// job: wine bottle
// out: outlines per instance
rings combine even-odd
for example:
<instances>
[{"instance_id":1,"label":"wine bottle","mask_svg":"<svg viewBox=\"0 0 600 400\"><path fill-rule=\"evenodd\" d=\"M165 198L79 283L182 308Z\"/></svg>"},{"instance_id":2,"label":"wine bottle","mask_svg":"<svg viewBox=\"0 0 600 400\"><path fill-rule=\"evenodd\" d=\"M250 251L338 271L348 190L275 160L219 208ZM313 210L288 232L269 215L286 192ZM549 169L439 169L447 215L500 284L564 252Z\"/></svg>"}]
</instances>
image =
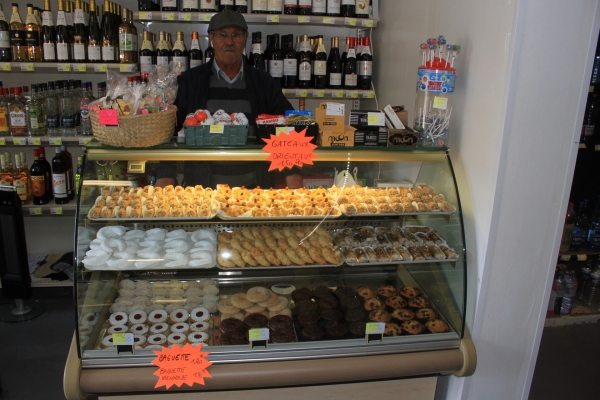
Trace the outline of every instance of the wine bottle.
<instances>
[{"instance_id":1,"label":"wine bottle","mask_svg":"<svg viewBox=\"0 0 600 400\"><path fill-rule=\"evenodd\" d=\"M27 14L25 26L25 31L26 39L25 39L27 50L27 56L29 61L42 61L42 48L40 44L41 32L41 27L38 23L34 13L34 9L32 4L27 4Z\"/></svg>"},{"instance_id":2,"label":"wine bottle","mask_svg":"<svg viewBox=\"0 0 600 400\"><path fill-rule=\"evenodd\" d=\"M67 167L64 158L60 155L61 151L60 147L56 147L55 150L56 154L52 160L52 177L54 197L55 204L67 204L69 201L67 190Z\"/></svg>"},{"instance_id":3,"label":"wine bottle","mask_svg":"<svg viewBox=\"0 0 600 400\"><path fill-rule=\"evenodd\" d=\"M186 48L184 41L184 36L183 32L179 31L176 34L176 40L175 44L173 48L173 56L172 60L174 65L177 65L183 68L183 71L189 69L189 54Z\"/></svg>"},{"instance_id":4,"label":"wine bottle","mask_svg":"<svg viewBox=\"0 0 600 400\"><path fill-rule=\"evenodd\" d=\"M252 13L267 13L267 0L253 0L252 3Z\"/></svg>"},{"instance_id":5,"label":"wine bottle","mask_svg":"<svg viewBox=\"0 0 600 400\"><path fill-rule=\"evenodd\" d=\"M187 12L198 12L199 10L199 5L198 0L182 0L182 11Z\"/></svg>"},{"instance_id":6,"label":"wine bottle","mask_svg":"<svg viewBox=\"0 0 600 400\"><path fill-rule=\"evenodd\" d=\"M326 14L327 4L327 0L313 0L312 5L312 14L315 15L321 16Z\"/></svg>"},{"instance_id":7,"label":"wine bottle","mask_svg":"<svg viewBox=\"0 0 600 400\"><path fill-rule=\"evenodd\" d=\"M200 11L203 12L213 12L217 11L217 9L216 0L200 0Z\"/></svg>"},{"instance_id":8,"label":"wine bottle","mask_svg":"<svg viewBox=\"0 0 600 400\"><path fill-rule=\"evenodd\" d=\"M84 13L82 7L82 0L76 0L75 3L74 20L73 55L73 61L84 62L87 60L87 39L85 21Z\"/></svg>"},{"instance_id":9,"label":"wine bottle","mask_svg":"<svg viewBox=\"0 0 600 400\"><path fill-rule=\"evenodd\" d=\"M328 74L328 87L333 89L342 88L342 73L343 67L341 62L341 58L339 52L339 37L332 37L331 42L331 48L330 53L327 64Z\"/></svg>"},{"instance_id":10,"label":"wine bottle","mask_svg":"<svg viewBox=\"0 0 600 400\"><path fill-rule=\"evenodd\" d=\"M282 9L283 7L282 0L268 0L267 5L267 13L274 14L282 14Z\"/></svg>"},{"instance_id":11,"label":"wine bottle","mask_svg":"<svg viewBox=\"0 0 600 400\"><path fill-rule=\"evenodd\" d=\"M27 53L25 29L20 16L17 2L12 4L12 14L10 22L10 41L11 45L12 61L20 61L22 62L27 61Z\"/></svg>"},{"instance_id":12,"label":"wine bottle","mask_svg":"<svg viewBox=\"0 0 600 400\"><path fill-rule=\"evenodd\" d=\"M252 35L252 51L250 59L250 65L251 65L266 72L265 60L264 62L261 40L261 36L262 36L261 32L254 32Z\"/></svg>"},{"instance_id":13,"label":"wine bottle","mask_svg":"<svg viewBox=\"0 0 600 400\"><path fill-rule=\"evenodd\" d=\"M74 181L73 162L71 153L67 149L65 145L61 145L60 148L61 152L61 156L62 156L65 162L66 167L67 183L67 192L69 200L73 200L75 196Z\"/></svg>"},{"instance_id":14,"label":"wine bottle","mask_svg":"<svg viewBox=\"0 0 600 400\"><path fill-rule=\"evenodd\" d=\"M137 30L133 24L129 20L129 14L130 12L127 8L123 7L121 12L122 16L122 22L118 28L119 42L119 60L121 64L135 64L138 62L137 35Z\"/></svg>"},{"instance_id":15,"label":"wine bottle","mask_svg":"<svg viewBox=\"0 0 600 400\"><path fill-rule=\"evenodd\" d=\"M212 43L209 42L209 45L205 51L204 56L204 62L207 63L212 59L214 58L214 50L212 46Z\"/></svg>"},{"instance_id":16,"label":"wine bottle","mask_svg":"<svg viewBox=\"0 0 600 400\"><path fill-rule=\"evenodd\" d=\"M344 88L350 90L357 89L357 63L355 53L355 44L350 40L349 47L344 62L343 60L344 70ZM354 39L352 38L346 38L348 39Z\"/></svg>"},{"instance_id":17,"label":"wine bottle","mask_svg":"<svg viewBox=\"0 0 600 400\"><path fill-rule=\"evenodd\" d=\"M312 0L298 0L298 14L301 15L311 15L312 13Z\"/></svg>"},{"instance_id":18,"label":"wine bottle","mask_svg":"<svg viewBox=\"0 0 600 400\"><path fill-rule=\"evenodd\" d=\"M156 65L168 66L170 53L166 39L166 33L160 30L159 35L159 41L157 45L156 54Z\"/></svg>"},{"instance_id":19,"label":"wine bottle","mask_svg":"<svg viewBox=\"0 0 600 400\"><path fill-rule=\"evenodd\" d=\"M37 150L39 151L40 163L44 173L45 193L46 203L54 199L53 192L53 186L52 171L51 164L46 160L44 147L41 147Z\"/></svg>"},{"instance_id":20,"label":"wine bottle","mask_svg":"<svg viewBox=\"0 0 600 400\"><path fill-rule=\"evenodd\" d=\"M312 53L309 40L308 35L303 35L300 45L298 68L298 77L297 86L300 88L311 88L311 78L312 70L311 57Z\"/></svg>"},{"instance_id":21,"label":"wine bottle","mask_svg":"<svg viewBox=\"0 0 600 400\"><path fill-rule=\"evenodd\" d=\"M69 36L63 0L58 0L58 4L56 32L56 41L57 61L71 61L71 44L69 40Z\"/></svg>"},{"instance_id":22,"label":"wine bottle","mask_svg":"<svg viewBox=\"0 0 600 400\"><path fill-rule=\"evenodd\" d=\"M74 56L74 22L72 6L71 2L67 0L64 1L65 11L65 16L67 23L67 29L69 36L69 41L71 49L71 60Z\"/></svg>"},{"instance_id":23,"label":"wine bottle","mask_svg":"<svg viewBox=\"0 0 600 400\"><path fill-rule=\"evenodd\" d=\"M0 4L0 61L11 61L11 56L10 33L10 28L4 17L2 6Z\"/></svg>"},{"instance_id":24,"label":"wine bottle","mask_svg":"<svg viewBox=\"0 0 600 400\"><path fill-rule=\"evenodd\" d=\"M294 15L298 14L298 0L285 0L284 3L284 14L287 14Z\"/></svg>"},{"instance_id":25,"label":"wine bottle","mask_svg":"<svg viewBox=\"0 0 600 400\"><path fill-rule=\"evenodd\" d=\"M327 7L326 14L329 16L340 16L341 4L341 0L327 0Z\"/></svg>"},{"instance_id":26,"label":"wine bottle","mask_svg":"<svg viewBox=\"0 0 600 400\"><path fill-rule=\"evenodd\" d=\"M358 80L358 88L364 90L371 90L372 70L372 57L370 49L370 41L369 37L365 37L361 39L362 43L361 50L361 54L359 58L357 58Z\"/></svg>"},{"instance_id":27,"label":"wine bottle","mask_svg":"<svg viewBox=\"0 0 600 400\"><path fill-rule=\"evenodd\" d=\"M163 11L178 11L179 4L179 0L162 0L161 3L162 4L161 9Z\"/></svg>"},{"instance_id":28,"label":"wine bottle","mask_svg":"<svg viewBox=\"0 0 600 400\"><path fill-rule=\"evenodd\" d=\"M369 11L370 5L370 1L368 0L356 0L355 15L358 18L369 18L370 10Z\"/></svg>"},{"instance_id":29,"label":"wine bottle","mask_svg":"<svg viewBox=\"0 0 600 400\"><path fill-rule=\"evenodd\" d=\"M235 11L242 13L247 13L248 11L248 0L235 0Z\"/></svg>"},{"instance_id":30,"label":"wine bottle","mask_svg":"<svg viewBox=\"0 0 600 400\"><path fill-rule=\"evenodd\" d=\"M235 6L234 4L234 0L222 0L220 1L219 10L221 12L230 10L233 11Z\"/></svg>"},{"instance_id":31,"label":"wine bottle","mask_svg":"<svg viewBox=\"0 0 600 400\"><path fill-rule=\"evenodd\" d=\"M284 49L283 73L282 86L284 88L295 88L297 79L298 70L298 66L297 55L294 49L293 34L288 34L290 35L286 35L286 46L282 46Z\"/></svg>"},{"instance_id":32,"label":"wine bottle","mask_svg":"<svg viewBox=\"0 0 600 400\"><path fill-rule=\"evenodd\" d=\"M268 58L269 68L269 73L274 79L277 82L281 85L283 76L283 57L281 52L279 48L279 44L280 34L274 34L272 40L273 46Z\"/></svg>"},{"instance_id":33,"label":"wine bottle","mask_svg":"<svg viewBox=\"0 0 600 400\"><path fill-rule=\"evenodd\" d=\"M357 0L341 0L341 6L340 8L341 16L346 17L351 17L351 18L355 17L356 1Z\"/></svg>"},{"instance_id":34,"label":"wine bottle","mask_svg":"<svg viewBox=\"0 0 600 400\"><path fill-rule=\"evenodd\" d=\"M152 38L152 33L144 30L143 33L143 41L142 46L139 53L140 71L141 74L148 73L152 65L156 64L156 54L153 47Z\"/></svg>"},{"instance_id":35,"label":"wine bottle","mask_svg":"<svg viewBox=\"0 0 600 400\"><path fill-rule=\"evenodd\" d=\"M90 0L90 10L88 26L87 49L87 57L90 62L99 62L102 60L101 51L102 43L101 36L101 32L98 21L96 5L95 0Z\"/></svg>"},{"instance_id":36,"label":"wine bottle","mask_svg":"<svg viewBox=\"0 0 600 400\"><path fill-rule=\"evenodd\" d=\"M321 89L325 88L327 83L327 72L328 68L327 55L323 42L323 38L319 37L317 40L315 54L312 67L313 79L312 87L314 88Z\"/></svg>"},{"instance_id":37,"label":"wine bottle","mask_svg":"<svg viewBox=\"0 0 600 400\"><path fill-rule=\"evenodd\" d=\"M54 24L53 15L51 11L50 4L50 0L44 0L44 10L42 14L42 32L43 54L44 61L53 62L56 60L56 48L55 44L56 38L56 34Z\"/></svg>"},{"instance_id":38,"label":"wine bottle","mask_svg":"<svg viewBox=\"0 0 600 400\"><path fill-rule=\"evenodd\" d=\"M193 68L197 66L202 65L203 61L203 54L199 42L199 36L198 32L192 32L192 40L190 49L189 54L190 64L189 68Z\"/></svg>"},{"instance_id":39,"label":"wine bottle","mask_svg":"<svg viewBox=\"0 0 600 400\"><path fill-rule=\"evenodd\" d=\"M116 62L117 58L116 54L118 47L117 29L115 29L114 18L111 14L111 8L109 0L104 0L102 24L102 45L101 50L102 56L102 60L106 62Z\"/></svg>"},{"instance_id":40,"label":"wine bottle","mask_svg":"<svg viewBox=\"0 0 600 400\"><path fill-rule=\"evenodd\" d=\"M48 203L49 201L46 194L46 184L45 179L46 175L44 169L44 167L39 157L39 150L34 148L33 153L34 157L34 161L30 169L31 185L33 200L33 205L43 205Z\"/></svg>"}]
</instances>

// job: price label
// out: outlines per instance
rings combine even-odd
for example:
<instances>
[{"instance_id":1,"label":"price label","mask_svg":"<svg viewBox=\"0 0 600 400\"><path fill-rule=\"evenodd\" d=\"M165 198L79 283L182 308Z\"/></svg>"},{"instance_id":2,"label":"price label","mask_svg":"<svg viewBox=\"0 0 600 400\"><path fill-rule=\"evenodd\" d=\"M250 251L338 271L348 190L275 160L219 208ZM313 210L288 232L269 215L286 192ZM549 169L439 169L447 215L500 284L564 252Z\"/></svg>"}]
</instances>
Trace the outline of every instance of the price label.
<instances>
[{"instance_id":1,"label":"price label","mask_svg":"<svg viewBox=\"0 0 600 400\"><path fill-rule=\"evenodd\" d=\"M34 70L34 64L32 63L20 63L20 65L21 71L26 72L33 72Z\"/></svg>"},{"instance_id":2,"label":"price label","mask_svg":"<svg viewBox=\"0 0 600 400\"><path fill-rule=\"evenodd\" d=\"M59 146L62 145L62 139L60 138L50 138L49 141L50 144L55 146Z\"/></svg>"},{"instance_id":3,"label":"price label","mask_svg":"<svg viewBox=\"0 0 600 400\"><path fill-rule=\"evenodd\" d=\"M113 339L113 343L116 345L134 345L134 334L132 333L115 333L112 335Z\"/></svg>"},{"instance_id":4,"label":"price label","mask_svg":"<svg viewBox=\"0 0 600 400\"><path fill-rule=\"evenodd\" d=\"M14 139L13 137L13 145L26 145L27 143L27 141L25 137L19 138L15 137Z\"/></svg>"},{"instance_id":5,"label":"price label","mask_svg":"<svg viewBox=\"0 0 600 400\"><path fill-rule=\"evenodd\" d=\"M99 110L99 122L101 125L114 126L118 126L118 117L117 110L111 109L102 109L104 110Z\"/></svg>"},{"instance_id":6,"label":"price label","mask_svg":"<svg viewBox=\"0 0 600 400\"><path fill-rule=\"evenodd\" d=\"M433 108L438 109L446 110L447 108L448 98L441 97L435 96L434 99L433 104Z\"/></svg>"},{"instance_id":7,"label":"price label","mask_svg":"<svg viewBox=\"0 0 600 400\"><path fill-rule=\"evenodd\" d=\"M51 207L50 210L50 214L53 215L63 215L63 208L61 207Z\"/></svg>"},{"instance_id":8,"label":"price label","mask_svg":"<svg viewBox=\"0 0 600 400\"><path fill-rule=\"evenodd\" d=\"M372 91L365 91L362 93L362 97L364 98L368 98L370 99L374 98L374 92Z\"/></svg>"},{"instance_id":9,"label":"price label","mask_svg":"<svg viewBox=\"0 0 600 400\"><path fill-rule=\"evenodd\" d=\"M120 72L132 72L133 70L133 65L129 64L121 64L120 67Z\"/></svg>"},{"instance_id":10,"label":"price label","mask_svg":"<svg viewBox=\"0 0 600 400\"><path fill-rule=\"evenodd\" d=\"M204 14L203 17L203 21L209 22L211 20L212 16L212 14Z\"/></svg>"},{"instance_id":11,"label":"price label","mask_svg":"<svg viewBox=\"0 0 600 400\"><path fill-rule=\"evenodd\" d=\"M368 334L383 334L385 329L385 323L381 322L370 322L372 323L367 323L366 326L365 333Z\"/></svg>"},{"instance_id":12,"label":"price label","mask_svg":"<svg viewBox=\"0 0 600 400\"><path fill-rule=\"evenodd\" d=\"M6 145L6 141L5 138L0 138L0 146L4 146Z\"/></svg>"},{"instance_id":13,"label":"price label","mask_svg":"<svg viewBox=\"0 0 600 400\"><path fill-rule=\"evenodd\" d=\"M260 329L250 329L249 332L249 341L258 341L269 340L269 329L267 328L264 328Z\"/></svg>"},{"instance_id":14,"label":"price label","mask_svg":"<svg viewBox=\"0 0 600 400\"><path fill-rule=\"evenodd\" d=\"M365 19L363 20L362 21L362 26L370 28L374 27L374 21L370 19Z\"/></svg>"},{"instance_id":15,"label":"price label","mask_svg":"<svg viewBox=\"0 0 600 400\"><path fill-rule=\"evenodd\" d=\"M223 134L224 132L224 125L210 125L210 133L217 134Z\"/></svg>"},{"instance_id":16,"label":"price label","mask_svg":"<svg viewBox=\"0 0 600 400\"><path fill-rule=\"evenodd\" d=\"M325 91L323 90L313 90L313 97L324 97L325 95Z\"/></svg>"},{"instance_id":17,"label":"price label","mask_svg":"<svg viewBox=\"0 0 600 400\"><path fill-rule=\"evenodd\" d=\"M27 139L29 145L41 146L41 139L39 138L31 138L31 137Z\"/></svg>"},{"instance_id":18,"label":"price label","mask_svg":"<svg viewBox=\"0 0 600 400\"><path fill-rule=\"evenodd\" d=\"M308 90L296 90L295 96L298 97L307 97L308 95Z\"/></svg>"},{"instance_id":19,"label":"price label","mask_svg":"<svg viewBox=\"0 0 600 400\"><path fill-rule=\"evenodd\" d=\"M578 148L581 149L586 149L587 147L585 143L580 143Z\"/></svg>"},{"instance_id":20,"label":"price label","mask_svg":"<svg viewBox=\"0 0 600 400\"><path fill-rule=\"evenodd\" d=\"M303 15L299 16L298 17L298 23L310 23L310 16L306 16Z\"/></svg>"},{"instance_id":21,"label":"price label","mask_svg":"<svg viewBox=\"0 0 600 400\"><path fill-rule=\"evenodd\" d=\"M11 64L9 63L0 63L0 70L5 71L11 71Z\"/></svg>"},{"instance_id":22,"label":"price label","mask_svg":"<svg viewBox=\"0 0 600 400\"><path fill-rule=\"evenodd\" d=\"M344 116L345 108L344 104L332 103L327 103L326 114L328 116Z\"/></svg>"},{"instance_id":23,"label":"price label","mask_svg":"<svg viewBox=\"0 0 600 400\"><path fill-rule=\"evenodd\" d=\"M267 23L279 23L279 19L280 20L278 15L268 15L266 18Z\"/></svg>"},{"instance_id":24,"label":"price label","mask_svg":"<svg viewBox=\"0 0 600 400\"><path fill-rule=\"evenodd\" d=\"M187 21L191 21L192 19L192 14L190 13L179 13L179 20Z\"/></svg>"},{"instance_id":25,"label":"price label","mask_svg":"<svg viewBox=\"0 0 600 400\"><path fill-rule=\"evenodd\" d=\"M173 12L163 12L162 15L162 20L173 21L175 20L175 13Z\"/></svg>"},{"instance_id":26,"label":"price label","mask_svg":"<svg viewBox=\"0 0 600 400\"><path fill-rule=\"evenodd\" d=\"M368 112L368 125L373 126L385 126L385 117L384 113L380 112Z\"/></svg>"},{"instance_id":27,"label":"price label","mask_svg":"<svg viewBox=\"0 0 600 400\"><path fill-rule=\"evenodd\" d=\"M97 72L106 72L107 70L107 64L95 64L94 67L94 71Z\"/></svg>"},{"instance_id":28,"label":"price label","mask_svg":"<svg viewBox=\"0 0 600 400\"><path fill-rule=\"evenodd\" d=\"M343 90L339 90L337 91L333 91L333 96L337 98L343 98L344 96L344 92Z\"/></svg>"},{"instance_id":29,"label":"price label","mask_svg":"<svg viewBox=\"0 0 600 400\"><path fill-rule=\"evenodd\" d=\"M327 17L323 17L323 23L326 24L335 24L335 18Z\"/></svg>"},{"instance_id":30,"label":"price label","mask_svg":"<svg viewBox=\"0 0 600 400\"><path fill-rule=\"evenodd\" d=\"M346 25L355 26L357 25L357 19L355 18L345 18L345 23Z\"/></svg>"},{"instance_id":31,"label":"price label","mask_svg":"<svg viewBox=\"0 0 600 400\"><path fill-rule=\"evenodd\" d=\"M75 72L86 72L86 65L84 64L73 64L73 68Z\"/></svg>"},{"instance_id":32,"label":"price label","mask_svg":"<svg viewBox=\"0 0 600 400\"><path fill-rule=\"evenodd\" d=\"M577 261L586 261L587 259L587 255L585 254L578 254L577 257Z\"/></svg>"},{"instance_id":33,"label":"price label","mask_svg":"<svg viewBox=\"0 0 600 400\"><path fill-rule=\"evenodd\" d=\"M358 98L358 91L346 91L346 98Z\"/></svg>"},{"instance_id":34,"label":"price label","mask_svg":"<svg viewBox=\"0 0 600 400\"><path fill-rule=\"evenodd\" d=\"M569 255L563 255L560 257L560 261L570 261L571 256Z\"/></svg>"},{"instance_id":35,"label":"price label","mask_svg":"<svg viewBox=\"0 0 600 400\"><path fill-rule=\"evenodd\" d=\"M42 208L40 207L36 207L34 208L30 208L29 211L29 215L34 216L42 215Z\"/></svg>"},{"instance_id":36,"label":"price label","mask_svg":"<svg viewBox=\"0 0 600 400\"><path fill-rule=\"evenodd\" d=\"M295 129L292 127L276 127L275 130L275 134L276 136L280 136L282 133L289 134L290 130Z\"/></svg>"},{"instance_id":37,"label":"price label","mask_svg":"<svg viewBox=\"0 0 600 400\"><path fill-rule=\"evenodd\" d=\"M138 19L145 20L151 20L152 18L152 12L141 11L140 10Z\"/></svg>"},{"instance_id":38,"label":"price label","mask_svg":"<svg viewBox=\"0 0 600 400\"><path fill-rule=\"evenodd\" d=\"M92 140L92 138L79 138L79 145L85 145L89 144Z\"/></svg>"},{"instance_id":39,"label":"price label","mask_svg":"<svg viewBox=\"0 0 600 400\"><path fill-rule=\"evenodd\" d=\"M71 65L69 64L57 64L57 68L59 72L70 72L71 70Z\"/></svg>"}]
</instances>

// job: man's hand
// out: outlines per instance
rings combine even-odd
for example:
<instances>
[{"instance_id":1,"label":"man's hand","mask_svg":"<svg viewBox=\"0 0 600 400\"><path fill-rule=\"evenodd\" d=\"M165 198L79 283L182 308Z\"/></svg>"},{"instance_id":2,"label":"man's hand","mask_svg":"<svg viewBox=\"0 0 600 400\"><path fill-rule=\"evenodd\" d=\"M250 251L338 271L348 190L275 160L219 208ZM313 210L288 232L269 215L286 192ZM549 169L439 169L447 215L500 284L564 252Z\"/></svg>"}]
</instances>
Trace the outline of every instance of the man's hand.
<instances>
[{"instance_id":1,"label":"man's hand","mask_svg":"<svg viewBox=\"0 0 600 400\"><path fill-rule=\"evenodd\" d=\"M303 186L303 180L301 175L297 174L293 174L286 177L286 186L291 189L295 189L302 188Z\"/></svg>"}]
</instances>

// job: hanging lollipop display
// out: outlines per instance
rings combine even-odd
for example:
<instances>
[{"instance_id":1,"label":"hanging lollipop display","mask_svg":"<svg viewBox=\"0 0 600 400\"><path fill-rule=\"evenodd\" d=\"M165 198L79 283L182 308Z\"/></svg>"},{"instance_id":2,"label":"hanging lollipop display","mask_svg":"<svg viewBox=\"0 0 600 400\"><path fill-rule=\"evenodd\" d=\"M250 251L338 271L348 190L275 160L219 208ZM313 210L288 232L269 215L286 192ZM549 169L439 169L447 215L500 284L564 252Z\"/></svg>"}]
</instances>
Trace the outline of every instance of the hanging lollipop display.
<instances>
[{"instance_id":1,"label":"hanging lollipop display","mask_svg":"<svg viewBox=\"0 0 600 400\"><path fill-rule=\"evenodd\" d=\"M444 36L441 35L437 38L430 38L420 45L422 52L422 64L418 70L418 79L416 93L414 129L420 133L419 145L433 147L444 147L448 145L449 125L452 109L452 95L454 89L456 74L454 63L457 55L460 51L460 46L448 44ZM446 54L444 59L444 49Z\"/></svg>"}]
</instances>

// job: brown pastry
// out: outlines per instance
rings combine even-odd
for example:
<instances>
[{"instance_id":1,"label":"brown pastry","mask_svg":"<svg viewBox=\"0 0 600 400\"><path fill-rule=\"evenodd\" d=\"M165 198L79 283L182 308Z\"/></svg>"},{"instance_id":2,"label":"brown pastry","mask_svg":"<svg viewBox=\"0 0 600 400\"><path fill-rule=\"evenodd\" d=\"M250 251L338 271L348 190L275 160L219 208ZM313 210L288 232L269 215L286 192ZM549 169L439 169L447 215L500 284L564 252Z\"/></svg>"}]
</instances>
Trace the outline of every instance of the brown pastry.
<instances>
[{"instance_id":1,"label":"brown pastry","mask_svg":"<svg viewBox=\"0 0 600 400\"><path fill-rule=\"evenodd\" d=\"M369 311L378 310L384 310L385 306L384 305L381 301L376 298L371 298L367 300L366 299L364 306L365 310Z\"/></svg>"},{"instance_id":2,"label":"brown pastry","mask_svg":"<svg viewBox=\"0 0 600 400\"><path fill-rule=\"evenodd\" d=\"M237 319L233 318L229 318L222 321L221 320L220 327L221 331L225 333L229 333L233 332L244 331L248 329L245 324L241 321Z\"/></svg>"},{"instance_id":3,"label":"brown pastry","mask_svg":"<svg viewBox=\"0 0 600 400\"><path fill-rule=\"evenodd\" d=\"M319 308L317 302L313 301L310 299L305 299L307 300L303 300L296 302L295 307L295 311L298 313L304 311L317 311Z\"/></svg>"},{"instance_id":4,"label":"brown pastry","mask_svg":"<svg viewBox=\"0 0 600 400\"><path fill-rule=\"evenodd\" d=\"M237 332L232 332L224 333L220 336L219 341L221 345L243 345L248 343L247 332L235 331Z\"/></svg>"},{"instance_id":5,"label":"brown pastry","mask_svg":"<svg viewBox=\"0 0 600 400\"><path fill-rule=\"evenodd\" d=\"M401 335L402 331L402 330L401 326L395 323L390 323L388 322L385 324L384 335L389 336L397 336Z\"/></svg>"},{"instance_id":6,"label":"brown pastry","mask_svg":"<svg viewBox=\"0 0 600 400\"><path fill-rule=\"evenodd\" d=\"M271 330L276 331L293 329L293 321L291 317L284 315L278 315L271 318L268 323Z\"/></svg>"},{"instance_id":7,"label":"brown pastry","mask_svg":"<svg viewBox=\"0 0 600 400\"><path fill-rule=\"evenodd\" d=\"M411 334L419 334L423 332L424 330L424 326L419 322L415 320L410 320L412 321L406 321L401 324L402 329L408 333Z\"/></svg>"},{"instance_id":8,"label":"brown pastry","mask_svg":"<svg viewBox=\"0 0 600 400\"><path fill-rule=\"evenodd\" d=\"M266 327L269 321L267 317L262 314L256 313L252 313L254 314L248 314L244 319L244 324L246 324L249 328L253 329L258 328L262 328Z\"/></svg>"},{"instance_id":9,"label":"brown pastry","mask_svg":"<svg viewBox=\"0 0 600 400\"><path fill-rule=\"evenodd\" d=\"M293 328L290 330L285 330L275 331L270 334L270 338L273 343L284 343L295 342L296 340L295 333L293 329Z\"/></svg>"},{"instance_id":10,"label":"brown pastry","mask_svg":"<svg viewBox=\"0 0 600 400\"><path fill-rule=\"evenodd\" d=\"M399 294L404 297L408 299L411 299L416 297L420 295L420 290L417 288L409 286L407 286L400 289Z\"/></svg>"},{"instance_id":11,"label":"brown pastry","mask_svg":"<svg viewBox=\"0 0 600 400\"><path fill-rule=\"evenodd\" d=\"M352 309L345 312L345 320L348 322L353 322L364 321L367 317L364 311L360 309Z\"/></svg>"},{"instance_id":12,"label":"brown pastry","mask_svg":"<svg viewBox=\"0 0 600 400\"><path fill-rule=\"evenodd\" d=\"M386 298L390 298L396 296L397 292L397 290L394 286L388 285L381 285L377 290L378 295L382 296Z\"/></svg>"},{"instance_id":13,"label":"brown pastry","mask_svg":"<svg viewBox=\"0 0 600 400\"><path fill-rule=\"evenodd\" d=\"M374 310L369 313L369 320L377 322L389 322L391 319L391 314L384 310Z\"/></svg>"},{"instance_id":14,"label":"brown pastry","mask_svg":"<svg viewBox=\"0 0 600 400\"><path fill-rule=\"evenodd\" d=\"M385 304L390 307L394 309L404 308L407 304L406 300L400 296L394 296L387 299L386 298Z\"/></svg>"},{"instance_id":15,"label":"brown pastry","mask_svg":"<svg viewBox=\"0 0 600 400\"><path fill-rule=\"evenodd\" d=\"M318 304L321 309L336 309L339 307L339 303L337 299L332 296L330 297L326 297L319 299Z\"/></svg>"},{"instance_id":16,"label":"brown pastry","mask_svg":"<svg viewBox=\"0 0 600 400\"><path fill-rule=\"evenodd\" d=\"M361 309L363 306L363 301L359 299L355 298L347 298L344 303L343 301L343 306L346 310L355 309Z\"/></svg>"},{"instance_id":17,"label":"brown pastry","mask_svg":"<svg viewBox=\"0 0 600 400\"><path fill-rule=\"evenodd\" d=\"M433 320L425 322L425 326L430 332L434 333L438 333L447 332L449 329L448 325L443 321L438 319Z\"/></svg>"},{"instance_id":18,"label":"brown pastry","mask_svg":"<svg viewBox=\"0 0 600 400\"><path fill-rule=\"evenodd\" d=\"M366 326L365 322L357 321L355 322L350 322L348 325L348 329L353 337L364 337L365 335Z\"/></svg>"},{"instance_id":19,"label":"brown pastry","mask_svg":"<svg viewBox=\"0 0 600 400\"><path fill-rule=\"evenodd\" d=\"M301 334L303 339L309 341L318 340L322 339L325 334L325 333L322 329L315 325L311 325L313 326L307 326L302 329Z\"/></svg>"},{"instance_id":20,"label":"brown pastry","mask_svg":"<svg viewBox=\"0 0 600 400\"><path fill-rule=\"evenodd\" d=\"M327 310L323 310L320 315L320 317L324 320L328 322L330 321L334 321L339 322L343 320L344 316L339 310L333 309L329 309Z\"/></svg>"},{"instance_id":21,"label":"brown pastry","mask_svg":"<svg viewBox=\"0 0 600 400\"><path fill-rule=\"evenodd\" d=\"M372 289L368 287L359 287L357 290L357 294L361 297L366 300L369 299L376 297L377 293Z\"/></svg>"},{"instance_id":22,"label":"brown pastry","mask_svg":"<svg viewBox=\"0 0 600 400\"><path fill-rule=\"evenodd\" d=\"M317 312L311 311L303 311L298 315L297 319L299 324L305 327L312 325L316 325L319 320L319 315Z\"/></svg>"},{"instance_id":23,"label":"brown pastry","mask_svg":"<svg viewBox=\"0 0 600 400\"><path fill-rule=\"evenodd\" d=\"M348 331L346 327L343 323L335 321L330 321L325 324L325 330L327 339L339 339L344 337L347 335Z\"/></svg>"},{"instance_id":24,"label":"brown pastry","mask_svg":"<svg viewBox=\"0 0 600 400\"><path fill-rule=\"evenodd\" d=\"M301 300L310 299L312 298L312 291L309 289L304 287L294 290L291 295L291 296L294 301L297 302Z\"/></svg>"},{"instance_id":25,"label":"brown pastry","mask_svg":"<svg viewBox=\"0 0 600 400\"><path fill-rule=\"evenodd\" d=\"M432 321L436 319L437 315L433 309L429 308L421 308L415 312L415 317L420 320L427 321Z\"/></svg>"},{"instance_id":26,"label":"brown pastry","mask_svg":"<svg viewBox=\"0 0 600 400\"><path fill-rule=\"evenodd\" d=\"M421 297L416 297L412 299L410 299L408 304L410 307L417 308L426 308L430 307L430 305L429 301Z\"/></svg>"},{"instance_id":27,"label":"brown pastry","mask_svg":"<svg viewBox=\"0 0 600 400\"><path fill-rule=\"evenodd\" d=\"M415 313L407 309L401 308L398 309L395 309L392 313L392 317L400 321L409 321L415 318Z\"/></svg>"}]
</instances>

